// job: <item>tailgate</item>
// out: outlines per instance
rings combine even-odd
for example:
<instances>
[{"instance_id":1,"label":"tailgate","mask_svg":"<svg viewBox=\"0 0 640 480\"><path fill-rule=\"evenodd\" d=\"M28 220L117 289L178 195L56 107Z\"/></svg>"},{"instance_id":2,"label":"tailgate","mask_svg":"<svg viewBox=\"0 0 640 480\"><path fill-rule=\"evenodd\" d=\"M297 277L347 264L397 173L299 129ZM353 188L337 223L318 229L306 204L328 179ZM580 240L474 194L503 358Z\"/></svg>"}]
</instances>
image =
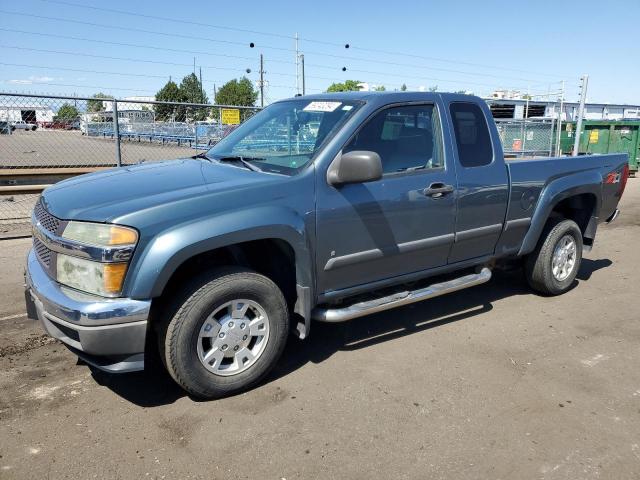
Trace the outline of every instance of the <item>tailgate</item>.
<instances>
[{"instance_id":1,"label":"tailgate","mask_svg":"<svg viewBox=\"0 0 640 480\"><path fill-rule=\"evenodd\" d=\"M628 155L624 154L607 155L607 157L611 157L611 161L606 161L603 170L602 201L599 217L600 222L608 219L615 211L624 191L629 173L628 159Z\"/></svg>"}]
</instances>

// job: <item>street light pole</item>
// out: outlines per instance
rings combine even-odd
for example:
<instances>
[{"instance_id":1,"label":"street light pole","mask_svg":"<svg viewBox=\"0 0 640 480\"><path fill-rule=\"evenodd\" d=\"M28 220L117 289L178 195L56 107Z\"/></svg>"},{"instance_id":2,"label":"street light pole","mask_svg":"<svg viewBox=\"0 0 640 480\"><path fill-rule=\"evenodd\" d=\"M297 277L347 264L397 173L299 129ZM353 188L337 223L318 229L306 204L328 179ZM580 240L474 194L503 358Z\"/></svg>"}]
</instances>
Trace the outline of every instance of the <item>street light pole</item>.
<instances>
[{"instance_id":1,"label":"street light pole","mask_svg":"<svg viewBox=\"0 0 640 480\"><path fill-rule=\"evenodd\" d=\"M304 95L306 94L305 81L305 69L304 58L304 54L301 54L300 56L301 64L302 84L302 94Z\"/></svg>"},{"instance_id":2,"label":"street light pole","mask_svg":"<svg viewBox=\"0 0 640 480\"><path fill-rule=\"evenodd\" d=\"M261 106L263 109L264 105L264 71L263 58L263 54L260 54L260 92Z\"/></svg>"},{"instance_id":3,"label":"street light pole","mask_svg":"<svg viewBox=\"0 0 640 480\"><path fill-rule=\"evenodd\" d=\"M296 94L300 94L299 79L299 39L297 31L295 34L295 56L296 78Z\"/></svg>"},{"instance_id":4,"label":"street light pole","mask_svg":"<svg viewBox=\"0 0 640 480\"><path fill-rule=\"evenodd\" d=\"M588 82L588 75L584 74L581 78L582 82L579 108L575 134L574 145L573 149L572 156L577 156L579 150L580 138L583 120L586 97Z\"/></svg>"}]
</instances>

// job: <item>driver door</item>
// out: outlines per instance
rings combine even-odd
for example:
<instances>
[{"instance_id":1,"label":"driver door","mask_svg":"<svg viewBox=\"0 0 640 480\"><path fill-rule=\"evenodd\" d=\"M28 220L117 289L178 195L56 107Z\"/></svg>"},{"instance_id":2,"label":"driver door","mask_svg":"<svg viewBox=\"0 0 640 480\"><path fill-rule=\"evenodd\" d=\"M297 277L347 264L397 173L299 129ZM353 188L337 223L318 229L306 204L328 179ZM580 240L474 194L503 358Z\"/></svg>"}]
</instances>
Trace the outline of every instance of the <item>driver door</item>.
<instances>
[{"instance_id":1,"label":"driver door","mask_svg":"<svg viewBox=\"0 0 640 480\"><path fill-rule=\"evenodd\" d=\"M384 173L380 180L364 183L332 186L318 175L316 264L319 294L337 291L445 265L454 239L456 175L453 168L448 168L445 158L440 116L437 106L432 103L397 105L384 108L373 115L343 148L343 153L354 150L374 151L380 155ZM439 186L451 187L445 194L429 193Z\"/></svg>"}]
</instances>

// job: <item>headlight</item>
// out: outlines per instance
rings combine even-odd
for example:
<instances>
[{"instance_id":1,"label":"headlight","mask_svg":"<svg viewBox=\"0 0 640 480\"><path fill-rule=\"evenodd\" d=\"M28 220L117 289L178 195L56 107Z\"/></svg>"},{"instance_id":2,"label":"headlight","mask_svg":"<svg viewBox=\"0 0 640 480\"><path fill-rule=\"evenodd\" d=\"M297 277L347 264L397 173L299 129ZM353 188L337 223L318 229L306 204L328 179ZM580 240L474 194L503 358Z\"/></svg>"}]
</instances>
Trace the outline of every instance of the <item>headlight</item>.
<instances>
[{"instance_id":1,"label":"headlight","mask_svg":"<svg viewBox=\"0 0 640 480\"><path fill-rule=\"evenodd\" d=\"M127 263L101 263L58 253L57 258L57 281L63 284L76 289L103 296L117 296L121 290L127 268Z\"/></svg>"},{"instance_id":2,"label":"headlight","mask_svg":"<svg viewBox=\"0 0 640 480\"><path fill-rule=\"evenodd\" d=\"M70 221L65 228L62 237L66 239L77 241L89 245L109 247L114 246L132 245L136 243L138 238L137 232L132 228L114 225L83 222Z\"/></svg>"}]
</instances>

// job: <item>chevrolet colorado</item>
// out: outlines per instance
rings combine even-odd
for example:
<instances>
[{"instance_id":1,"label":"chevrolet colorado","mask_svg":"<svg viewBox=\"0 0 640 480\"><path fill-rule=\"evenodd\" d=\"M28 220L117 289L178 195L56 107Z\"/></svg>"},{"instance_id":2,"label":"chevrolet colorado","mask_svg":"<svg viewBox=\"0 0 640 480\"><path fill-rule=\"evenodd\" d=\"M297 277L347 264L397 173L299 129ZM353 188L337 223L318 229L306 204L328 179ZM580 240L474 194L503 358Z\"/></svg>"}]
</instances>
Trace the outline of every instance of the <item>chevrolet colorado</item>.
<instances>
[{"instance_id":1,"label":"chevrolet colorado","mask_svg":"<svg viewBox=\"0 0 640 480\"><path fill-rule=\"evenodd\" d=\"M599 222L614 220L628 174L627 156L617 154L505 161L498 133L489 109L481 99L468 95L414 92L378 93L353 92L300 97L271 104L209 150L192 158L132 166L76 177L45 189L33 212L33 247L27 258L26 297L29 316L38 319L50 335L59 339L87 363L110 373L144 369L145 354L156 352L175 381L194 396L214 399L256 386L276 363L291 333L304 340L310 333L311 321L340 322L488 282L493 268L503 263L521 262L532 290L548 296L566 292L574 283L584 249L592 247Z\"/></svg>"}]
</instances>

